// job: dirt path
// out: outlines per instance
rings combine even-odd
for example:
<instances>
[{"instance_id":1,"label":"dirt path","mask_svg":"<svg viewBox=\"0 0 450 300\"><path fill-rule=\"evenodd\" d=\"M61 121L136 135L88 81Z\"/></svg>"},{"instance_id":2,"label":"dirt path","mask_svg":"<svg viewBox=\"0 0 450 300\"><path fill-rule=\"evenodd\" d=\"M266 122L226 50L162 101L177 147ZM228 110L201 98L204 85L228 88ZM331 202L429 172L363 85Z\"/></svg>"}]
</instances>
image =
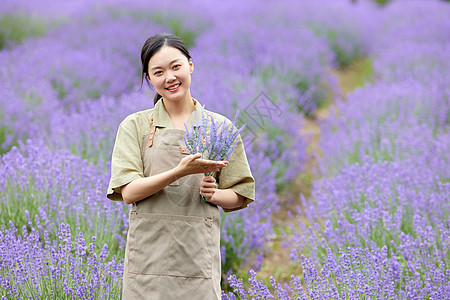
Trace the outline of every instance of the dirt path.
<instances>
[{"instance_id":1,"label":"dirt path","mask_svg":"<svg viewBox=\"0 0 450 300\"><path fill-rule=\"evenodd\" d=\"M265 255L262 269L258 272L258 277L268 283L271 275L280 283L289 283L291 274L301 274L301 268L292 264L289 257L289 250L282 246L283 237L282 230L287 228L293 223L301 221L301 216L296 215L296 208L301 204L299 195L303 194L306 199L310 199L312 182L320 178L320 174L314 172L317 166L317 160L313 157L304 163L304 171L296 176L292 181L289 187L288 195L280 195L281 203L281 209L273 215L272 219L275 229L275 235L270 246L272 248ZM320 153L319 143L320 137L320 132L319 121L326 119L329 114L330 107L334 105L333 100L336 96L344 100L346 95L358 87L363 86L365 82L370 80L373 72L371 60L367 58L363 58L356 61L346 68L329 70L330 72L338 81L339 85L340 95L330 95L330 104L326 107L318 110L315 119L304 118L304 126L300 132L309 142L307 146L307 153ZM295 217L290 219L288 214L289 210Z\"/></svg>"}]
</instances>

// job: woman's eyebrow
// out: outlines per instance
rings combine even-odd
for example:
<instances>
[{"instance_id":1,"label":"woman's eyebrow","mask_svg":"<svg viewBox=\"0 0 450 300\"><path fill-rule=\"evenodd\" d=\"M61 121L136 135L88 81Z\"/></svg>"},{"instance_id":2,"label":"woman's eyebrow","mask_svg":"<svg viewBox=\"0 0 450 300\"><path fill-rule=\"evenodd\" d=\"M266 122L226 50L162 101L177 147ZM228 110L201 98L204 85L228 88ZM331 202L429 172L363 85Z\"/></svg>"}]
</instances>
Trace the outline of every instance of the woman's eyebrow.
<instances>
[{"instance_id":1,"label":"woman's eyebrow","mask_svg":"<svg viewBox=\"0 0 450 300\"><path fill-rule=\"evenodd\" d=\"M181 60L182 59L178 58L173 60L168 64L170 65L177 61ZM150 71L155 70L153 69L163 68L159 66L155 66L151 68Z\"/></svg>"}]
</instances>

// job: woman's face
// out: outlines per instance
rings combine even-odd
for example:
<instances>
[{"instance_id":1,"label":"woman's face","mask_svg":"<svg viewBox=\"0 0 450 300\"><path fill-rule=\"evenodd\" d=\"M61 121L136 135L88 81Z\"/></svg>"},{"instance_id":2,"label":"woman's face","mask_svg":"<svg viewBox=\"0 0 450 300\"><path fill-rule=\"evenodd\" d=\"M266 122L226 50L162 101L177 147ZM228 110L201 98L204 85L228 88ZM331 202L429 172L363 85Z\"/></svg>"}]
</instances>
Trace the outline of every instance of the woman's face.
<instances>
[{"instance_id":1,"label":"woman's face","mask_svg":"<svg viewBox=\"0 0 450 300\"><path fill-rule=\"evenodd\" d=\"M185 97L190 97L190 92L191 74L193 71L193 65L192 60L188 60L186 56L184 56L182 52L174 47L164 46L149 59L148 69L148 78L153 87L155 88L156 92L166 99L171 100L181 100Z\"/></svg>"}]
</instances>

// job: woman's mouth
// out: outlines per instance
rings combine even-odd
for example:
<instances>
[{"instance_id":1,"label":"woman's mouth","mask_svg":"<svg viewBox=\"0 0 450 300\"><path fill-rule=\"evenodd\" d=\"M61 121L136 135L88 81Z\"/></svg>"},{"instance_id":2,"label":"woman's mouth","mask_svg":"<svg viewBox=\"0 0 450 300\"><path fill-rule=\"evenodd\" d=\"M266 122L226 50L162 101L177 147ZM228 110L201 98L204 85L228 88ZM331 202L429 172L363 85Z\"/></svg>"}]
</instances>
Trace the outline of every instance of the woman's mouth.
<instances>
[{"instance_id":1,"label":"woman's mouth","mask_svg":"<svg viewBox=\"0 0 450 300\"><path fill-rule=\"evenodd\" d=\"M181 83L176 83L178 84L174 84L166 88L164 88L170 92L176 92L179 88L181 85Z\"/></svg>"}]
</instances>

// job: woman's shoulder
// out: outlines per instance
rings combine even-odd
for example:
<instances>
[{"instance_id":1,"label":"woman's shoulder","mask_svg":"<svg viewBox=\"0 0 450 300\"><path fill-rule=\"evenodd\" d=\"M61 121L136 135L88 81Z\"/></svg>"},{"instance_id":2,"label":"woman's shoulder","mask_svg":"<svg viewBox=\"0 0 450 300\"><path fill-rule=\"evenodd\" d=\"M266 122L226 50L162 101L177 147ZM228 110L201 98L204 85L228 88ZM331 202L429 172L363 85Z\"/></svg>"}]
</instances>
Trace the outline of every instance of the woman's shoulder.
<instances>
[{"instance_id":1,"label":"woman's shoulder","mask_svg":"<svg viewBox=\"0 0 450 300\"><path fill-rule=\"evenodd\" d=\"M152 124L153 108L149 109L136 112L133 113L124 118L123 120L120 124L120 126L130 130L134 130L142 132L146 132L150 129Z\"/></svg>"}]
</instances>

